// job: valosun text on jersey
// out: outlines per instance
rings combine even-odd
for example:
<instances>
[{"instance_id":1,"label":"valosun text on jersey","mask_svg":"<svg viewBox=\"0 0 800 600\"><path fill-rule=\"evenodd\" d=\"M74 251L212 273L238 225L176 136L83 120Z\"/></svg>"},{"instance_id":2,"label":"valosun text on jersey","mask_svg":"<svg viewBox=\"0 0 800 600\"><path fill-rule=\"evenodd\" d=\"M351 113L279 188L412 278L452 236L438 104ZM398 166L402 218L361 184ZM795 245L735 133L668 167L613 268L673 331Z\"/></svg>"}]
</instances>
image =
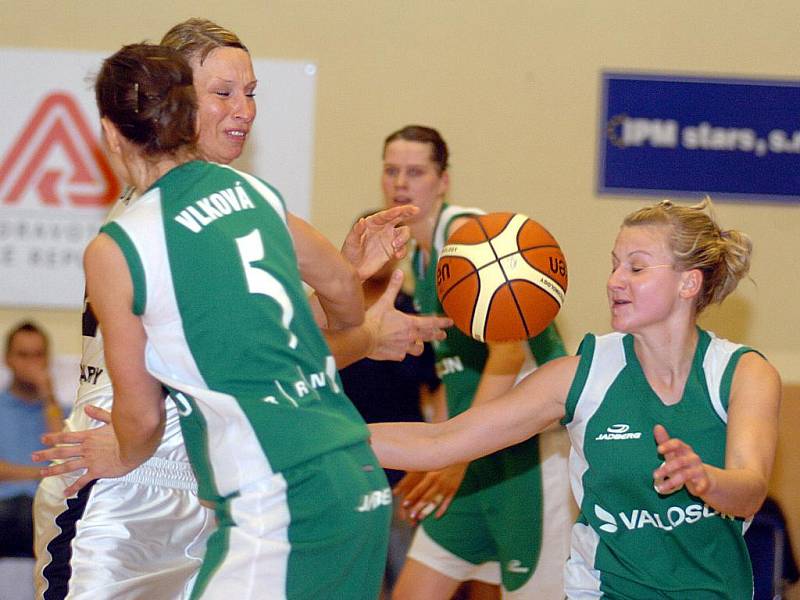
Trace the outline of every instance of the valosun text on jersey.
<instances>
[{"instance_id":1,"label":"valosun text on jersey","mask_svg":"<svg viewBox=\"0 0 800 600\"><path fill-rule=\"evenodd\" d=\"M686 506L671 506L662 514L651 512L645 509L634 509L628 512L620 512L615 516L600 506L595 504L595 515L604 523L598 528L608 533L616 533L619 529L620 522L627 530L633 530L651 527L666 531L670 531L680 526L696 523L702 519L716 517L733 520L734 517L720 513L706 504L697 503Z\"/></svg>"}]
</instances>

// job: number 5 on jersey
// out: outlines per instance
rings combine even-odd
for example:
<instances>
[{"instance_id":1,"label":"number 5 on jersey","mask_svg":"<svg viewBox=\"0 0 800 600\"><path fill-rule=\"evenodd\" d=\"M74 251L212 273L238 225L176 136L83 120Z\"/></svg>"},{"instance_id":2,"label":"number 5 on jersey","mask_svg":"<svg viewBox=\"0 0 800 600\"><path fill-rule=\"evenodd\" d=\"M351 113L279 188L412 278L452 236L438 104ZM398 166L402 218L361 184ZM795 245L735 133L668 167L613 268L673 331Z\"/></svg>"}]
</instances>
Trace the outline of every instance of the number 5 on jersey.
<instances>
[{"instance_id":1,"label":"number 5 on jersey","mask_svg":"<svg viewBox=\"0 0 800 600\"><path fill-rule=\"evenodd\" d=\"M262 267L252 265L258 261L262 261L265 255L263 242L259 230L255 229L247 235L237 238L236 241L243 266L249 292L255 294L262 294L274 299L282 309L282 323L289 335L288 346L293 349L297 347L298 339L289 328L294 312L292 303L282 284L271 274Z\"/></svg>"}]
</instances>

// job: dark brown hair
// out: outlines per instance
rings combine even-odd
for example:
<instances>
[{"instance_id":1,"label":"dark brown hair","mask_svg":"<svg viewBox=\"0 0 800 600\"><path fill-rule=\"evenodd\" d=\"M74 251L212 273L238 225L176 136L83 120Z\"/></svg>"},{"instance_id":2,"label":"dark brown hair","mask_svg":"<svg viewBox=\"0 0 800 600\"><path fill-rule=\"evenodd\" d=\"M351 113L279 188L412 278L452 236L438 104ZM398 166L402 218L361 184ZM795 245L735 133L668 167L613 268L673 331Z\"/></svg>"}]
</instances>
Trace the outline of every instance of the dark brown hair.
<instances>
[{"instance_id":1,"label":"dark brown hair","mask_svg":"<svg viewBox=\"0 0 800 600\"><path fill-rule=\"evenodd\" d=\"M95 84L97 105L101 117L105 117L115 124L125 138L141 147L146 156L173 154L181 149L193 147L197 138L196 129L197 102L192 79L192 71L186 60L175 50L160 45L134 44L126 46L104 61Z\"/></svg>"},{"instance_id":2,"label":"dark brown hair","mask_svg":"<svg viewBox=\"0 0 800 600\"><path fill-rule=\"evenodd\" d=\"M46 352L49 347L49 339L44 330L32 321L25 321L18 324L7 333L5 347L7 356L10 351L14 338L18 333L25 332L34 333L38 334L43 338Z\"/></svg>"},{"instance_id":3,"label":"dark brown hair","mask_svg":"<svg viewBox=\"0 0 800 600\"><path fill-rule=\"evenodd\" d=\"M449 154L447 144L437 130L429 127L418 125L408 125L392 133L385 139L383 149L384 156L388 145L395 140L403 140L431 144L431 159L437 166L440 175L448 169L449 165Z\"/></svg>"}]
</instances>

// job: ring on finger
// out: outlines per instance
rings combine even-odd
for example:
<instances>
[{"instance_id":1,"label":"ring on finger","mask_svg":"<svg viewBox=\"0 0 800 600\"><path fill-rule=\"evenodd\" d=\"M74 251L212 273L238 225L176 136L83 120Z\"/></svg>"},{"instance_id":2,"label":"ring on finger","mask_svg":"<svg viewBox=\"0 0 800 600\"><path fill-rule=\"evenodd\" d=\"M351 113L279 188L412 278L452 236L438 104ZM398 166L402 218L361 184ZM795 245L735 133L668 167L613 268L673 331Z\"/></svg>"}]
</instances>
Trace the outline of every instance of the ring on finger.
<instances>
[{"instance_id":1,"label":"ring on finger","mask_svg":"<svg viewBox=\"0 0 800 600\"><path fill-rule=\"evenodd\" d=\"M421 510L418 519L421 520L433 513L436 508L436 504L432 502L428 502Z\"/></svg>"}]
</instances>

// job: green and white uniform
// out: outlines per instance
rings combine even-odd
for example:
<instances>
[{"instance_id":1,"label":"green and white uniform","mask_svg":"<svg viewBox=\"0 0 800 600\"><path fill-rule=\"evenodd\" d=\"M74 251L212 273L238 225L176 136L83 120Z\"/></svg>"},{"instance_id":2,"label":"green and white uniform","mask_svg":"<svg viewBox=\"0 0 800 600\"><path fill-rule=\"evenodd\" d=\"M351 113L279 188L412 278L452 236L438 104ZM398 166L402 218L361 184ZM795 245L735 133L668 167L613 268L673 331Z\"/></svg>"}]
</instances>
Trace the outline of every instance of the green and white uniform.
<instances>
[{"instance_id":1,"label":"green and white uniform","mask_svg":"<svg viewBox=\"0 0 800 600\"><path fill-rule=\"evenodd\" d=\"M699 329L699 340L683 395L679 403L667 407L649 386L635 353L633 336L617 333L601 336L587 335L581 344L579 366L568 396L564 420L572 442L570 461L571 486L581 512L572 532L571 554L564 580L569 598L585 599L603 597L616 599L751 600L753 592L751 567L743 536L744 520L721 515L684 489L662 496L654 489L652 472L662 464L652 432L655 424L663 425L671 436L684 440L708 464L724 468L728 401L733 374L741 355L752 350Z\"/></svg>"},{"instance_id":2,"label":"green and white uniform","mask_svg":"<svg viewBox=\"0 0 800 600\"><path fill-rule=\"evenodd\" d=\"M568 556L569 530L574 515L568 487L567 466L568 440L563 428L534 437L522 443L470 463L458 492L444 516L439 519L429 517L423 521L409 553L410 557L452 578L459 580L475 579L502 585L504 598L550 600L563 598L563 566ZM449 415L454 416L468 409L474 398L488 355L487 345L468 337L452 326L447 332L447 339L435 344L438 373L445 385ZM479 210L444 204L436 225L429 262L425 268L420 251L414 254L414 270L416 278L415 302L417 310L424 314L443 314L435 289L436 263L453 221L465 215L482 214ZM538 365L565 354L563 343L552 325L529 343L530 355L520 377Z\"/></svg>"},{"instance_id":3,"label":"green and white uniform","mask_svg":"<svg viewBox=\"0 0 800 600\"><path fill-rule=\"evenodd\" d=\"M134 285L134 312L140 315L147 334L146 359L147 369L168 388L178 408L187 450L198 480L200 497L215 504L219 528L212 536L192 598L374 598L379 588L385 557L391 498L383 472L367 444L367 427L343 392L332 356L312 316L301 283L282 199L274 189L255 177L221 165L193 161L177 167L158 180L126 213L102 229L123 249Z\"/></svg>"}]
</instances>

